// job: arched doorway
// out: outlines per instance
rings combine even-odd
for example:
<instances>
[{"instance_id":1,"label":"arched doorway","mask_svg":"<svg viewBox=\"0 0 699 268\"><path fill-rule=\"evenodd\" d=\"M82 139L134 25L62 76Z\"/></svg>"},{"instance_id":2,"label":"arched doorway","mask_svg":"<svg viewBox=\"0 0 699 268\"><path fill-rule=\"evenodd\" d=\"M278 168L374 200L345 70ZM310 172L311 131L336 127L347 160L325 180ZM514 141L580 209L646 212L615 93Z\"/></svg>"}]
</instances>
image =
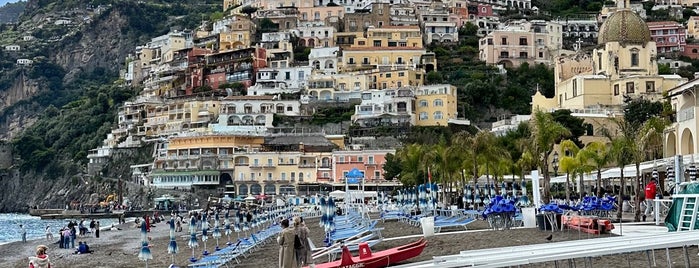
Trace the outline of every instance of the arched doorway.
<instances>
[{"instance_id":1,"label":"arched doorway","mask_svg":"<svg viewBox=\"0 0 699 268\"><path fill-rule=\"evenodd\" d=\"M276 195L276 186L273 184L266 184L264 187L264 194L267 195Z\"/></svg>"},{"instance_id":2,"label":"arched doorway","mask_svg":"<svg viewBox=\"0 0 699 268\"><path fill-rule=\"evenodd\" d=\"M256 183L256 184L251 185L250 190L250 194L254 195L258 195L262 193L262 189L261 185Z\"/></svg>"},{"instance_id":3,"label":"arched doorway","mask_svg":"<svg viewBox=\"0 0 699 268\"><path fill-rule=\"evenodd\" d=\"M238 187L238 194L244 196L248 195L248 186L244 184L243 184Z\"/></svg>"},{"instance_id":4,"label":"arched doorway","mask_svg":"<svg viewBox=\"0 0 699 268\"><path fill-rule=\"evenodd\" d=\"M693 154L694 152L694 141L692 132L687 128L685 128L682 132L681 136L681 140L680 144L681 144L680 152L682 155Z\"/></svg>"},{"instance_id":5,"label":"arched doorway","mask_svg":"<svg viewBox=\"0 0 699 268\"><path fill-rule=\"evenodd\" d=\"M665 144L665 156L668 157L673 156L677 154L677 147L676 136L674 132L670 132L667 136Z\"/></svg>"},{"instance_id":6,"label":"arched doorway","mask_svg":"<svg viewBox=\"0 0 699 268\"><path fill-rule=\"evenodd\" d=\"M280 192L280 194L293 195L297 194L296 193L295 187L292 185L282 185L279 190Z\"/></svg>"},{"instance_id":7,"label":"arched doorway","mask_svg":"<svg viewBox=\"0 0 699 268\"><path fill-rule=\"evenodd\" d=\"M225 186L228 184L232 184L232 180L233 182L231 175L227 173L222 173L220 176L220 185Z\"/></svg>"}]
</instances>

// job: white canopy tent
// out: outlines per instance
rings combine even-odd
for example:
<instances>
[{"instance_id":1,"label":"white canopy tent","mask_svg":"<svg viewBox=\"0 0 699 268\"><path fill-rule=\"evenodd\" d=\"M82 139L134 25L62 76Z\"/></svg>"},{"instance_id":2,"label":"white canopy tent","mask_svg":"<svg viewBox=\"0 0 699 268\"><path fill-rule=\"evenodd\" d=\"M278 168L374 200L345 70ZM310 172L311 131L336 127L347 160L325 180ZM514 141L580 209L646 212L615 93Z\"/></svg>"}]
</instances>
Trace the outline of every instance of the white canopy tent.
<instances>
[{"instance_id":1,"label":"white canopy tent","mask_svg":"<svg viewBox=\"0 0 699 268\"><path fill-rule=\"evenodd\" d=\"M337 190L330 193L329 196L335 199L344 199L346 194L345 192L340 190Z\"/></svg>"}]
</instances>

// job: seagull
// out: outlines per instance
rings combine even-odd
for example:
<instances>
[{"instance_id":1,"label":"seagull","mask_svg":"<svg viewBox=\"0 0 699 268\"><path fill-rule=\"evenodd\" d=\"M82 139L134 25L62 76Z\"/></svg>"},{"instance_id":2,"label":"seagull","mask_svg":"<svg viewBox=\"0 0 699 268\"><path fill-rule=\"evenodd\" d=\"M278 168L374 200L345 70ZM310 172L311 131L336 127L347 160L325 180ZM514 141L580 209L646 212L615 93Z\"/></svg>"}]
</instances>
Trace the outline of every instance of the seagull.
<instances>
[{"instance_id":1,"label":"seagull","mask_svg":"<svg viewBox=\"0 0 699 268\"><path fill-rule=\"evenodd\" d=\"M547 238L546 236L546 240L548 241L551 241L553 236L551 233Z\"/></svg>"}]
</instances>

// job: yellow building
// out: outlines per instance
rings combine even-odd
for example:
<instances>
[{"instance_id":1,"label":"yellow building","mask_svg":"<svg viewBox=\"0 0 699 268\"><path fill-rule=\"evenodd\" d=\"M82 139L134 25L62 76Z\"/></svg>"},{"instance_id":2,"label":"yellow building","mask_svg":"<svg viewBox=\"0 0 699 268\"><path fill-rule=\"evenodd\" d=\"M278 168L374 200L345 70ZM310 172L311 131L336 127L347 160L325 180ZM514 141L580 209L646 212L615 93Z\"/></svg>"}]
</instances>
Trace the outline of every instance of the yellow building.
<instances>
[{"instance_id":1,"label":"yellow building","mask_svg":"<svg viewBox=\"0 0 699 268\"><path fill-rule=\"evenodd\" d=\"M138 130L148 136L156 136L167 135L187 131L197 130L202 131L206 129L210 120L218 117L220 105L220 100L209 99L211 100L181 100L167 104L149 104L145 107L146 115L144 125Z\"/></svg>"},{"instance_id":2,"label":"yellow building","mask_svg":"<svg viewBox=\"0 0 699 268\"><path fill-rule=\"evenodd\" d=\"M565 109L571 110L575 113L587 113L587 111L597 111L590 114L606 113L610 115L621 110L625 97L657 100L662 97L662 93L687 80L677 75L658 75L656 43L651 40L649 28L639 15L628 9L623 9L611 14L601 27L598 37L598 46L591 55L579 54L557 59L555 67L555 78L556 86L554 98L546 98L537 91L533 98L533 107L546 110Z\"/></svg>"},{"instance_id":3,"label":"yellow building","mask_svg":"<svg viewBox=\"0 0 699 268\"><path fill-rule=\"evenodd\" d=\"M352 38L345 36L341 38L353 39L353 44L343 49L343 65L340 71L351 71L376 69L384 67L399 68L419 68L428 71L435 70L436 64L432 61L424 62L423 56L429 55L423 47L421 29L416 26L385 26L381 28L368 27L366 37L357 35Z\"/></svg>"},{"instance_id":4,"label":"yellow building","mask_svg":"<svg viewBox=\"0 0 699 268\"><path fill-rule=\"evenodd\" d=\"M699 122L696 115L699 111L699 107L697 95L697 88L699 88L699 79L695 79L670 90L668 94L672 108L676 114L674 122L664 130L664 157L670 157L678 154L683 155L694 154L699 151L697 139L699 132Z\"/></svg>"},{"instance_id":5,"label":"yellow building","mask_svg":"<svg viewBox=\"0 0 699 268\"><path fill-rule=\"evenodd\" d=\"M415 98L417 119L415 125L420 126L447 126L449 119L457 119L457 89L455 86L446 84L440 84L438 85L421 86L415 90Z\"/></svg>"},{"instance_id":6,"label":"yellow building","mask_svg":"<svg viewBox=\"0 0 699 268\"><path fill-rule=\"evenodd\" d=\"M307 91L310 95L315 97L320 100L348 100L351 98L359 98L359 92L367 89L369 82L369 76L364 74L339 74L329 75L314 73L309 78L307 84Z\"/></svg>"},{"instance_id":7,"label":"yellow building","mask_svg":"<svg viewBox=\"0 0 699 268\"><path fill-rule=\"evenodd\" d=\"M406 86L423 86L425 74L424 70L404 69L393 68L386 70L372 70L365 74L370 75L369 89L377 89L400 88Z\"/></svg>"},{"instance_id":8,"label":"yellow building","mask_svg":"<svg viewBox=\"0 0 699 268\"><path fill-rule=\"evenodd\" d=\"M254 25L246 15L234 15L229 18L230 22L225 31L221 32L219 35L220 50L222 51L235 50L250 47L251 43L251 39L254 31Z\"/></svg>"}]
</instances>

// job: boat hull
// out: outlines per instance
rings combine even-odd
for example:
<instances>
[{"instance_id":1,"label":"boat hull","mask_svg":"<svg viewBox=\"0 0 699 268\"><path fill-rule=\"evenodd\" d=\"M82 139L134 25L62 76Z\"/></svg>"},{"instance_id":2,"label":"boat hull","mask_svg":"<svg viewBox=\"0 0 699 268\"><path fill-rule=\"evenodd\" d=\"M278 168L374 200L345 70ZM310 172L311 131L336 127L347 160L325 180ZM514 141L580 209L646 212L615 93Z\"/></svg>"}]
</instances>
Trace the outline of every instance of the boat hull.
<instances>
[{"instance_id":1,"label":"boat hull","mask_svg":"<svg viewBox=\"0 0 699 268\"><path fill-rule=\"evenodd\" d=\"M403 246L373 253L368 250L368 246L360 244L359 256L350 256L348 249L345 253L346 247L343 250L342 259L336 261L314 265L317 268L380 268L390 266L415 257L420 255L427 244L424 238Z\"/></svg>"}]
</instances>

